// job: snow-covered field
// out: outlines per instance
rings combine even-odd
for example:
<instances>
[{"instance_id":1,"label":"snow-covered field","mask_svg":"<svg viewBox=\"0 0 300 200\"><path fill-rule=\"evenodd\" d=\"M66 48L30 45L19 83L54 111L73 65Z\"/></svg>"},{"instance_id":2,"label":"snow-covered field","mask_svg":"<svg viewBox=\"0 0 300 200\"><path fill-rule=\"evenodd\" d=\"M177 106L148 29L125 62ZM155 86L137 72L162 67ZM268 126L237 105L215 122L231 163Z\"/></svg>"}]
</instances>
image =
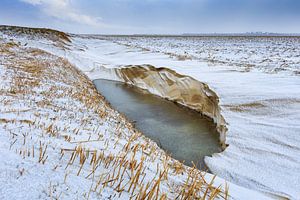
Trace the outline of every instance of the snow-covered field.
<instances>
[{"instance_id":1,"label":"snow-covered field","mask_svg":"<svg viewBox=\"0 0 300 200\"><path fill-rule=\"evenodd\" d=\"M150 39L132 40L128 38L119 39L75 36L71 36L72 43L59 43L55 40L27 35L11 34L1 34L1 45L8 43L11 39L22 47L12 47L12 53L1 53L0 68L1 82L0 89L6 93L1 93L0 133L1 141L0 152L1 160L6 160L0 164L1 172L0 180L1 184L0 195L7 199L18 198L18 195L24 195L28 198L49 198L54 195L70 199L87 197L116 198L120 194L115 190L122 179L113 180L116 175L113 166L100 165L94 174L93 165L84 164L81 170L82 159L92 163L93 150L98 149L97 154L104 155L104 159L120 161L118 155L124 155L124 146L129 143L132 148L138 146L136 155L131 148L125 158L137 160L136 166L143 162L144 175L144 188L152 179L152 188L160 176L157 166L165 169L165 153L145 137L139 135L135 141L130 144L131 138L135 135L128 122L105 104L103 100L88 106L96 98L102 98L93 91L83 92L90 84L82 75L61 71L64 65L69 62L86 74L91 79L102 78L113 79L117 78L109 76L104 77L103 68L116 68L131 65L151 64L156 67L166 67L206 83L220 96L220 104L228 129L226 140L228 146L225 151L206 158L206 163L212 172L217 175L216 185L223 183L222 178L229 181L229 194L235 199L259 199L268 198L253 190L263 191L275 197L281 196L298 199L300 195L300 141L299 137L300 129L300 81L297 74L299 70L299 39L292 38L282 41L275 38L268 44L277 50L270 51L270 55L279 49L295 46L284 54L275 54L269 71L267 63L255 65L269 55L250 41L239 47L227 41L225 50L218 52L219 61L238 49L247 52L255 51L249 60L233 56L232 62L217 62L213 65L208 61L200 59L179 59L170 55L182 50L185 54L192 55L194 50L184 49L188 44L179 45L181 40L160 38L158 42ZM47 76L41 76L42 82L29 93L15 96L11 91L14 81L13 77L17 74L22 84L23 78L17 71L7 67L22 63L30 58L40 60L47 67ZM176 197L190 173L187 167L183 175L177 173L176 167L170 167L168 179L161 178L160 196L165 192L171 199ZM72 165L68 164L72 159L71 151L60 149L78 149L83 152L80 145L90 152L90 157L79 159L79 153ZM47 56L40 57L19 49L32 47L47 51ZM142 189L137 184L135 192L124 190L120 198L126 199L132 194L137 196ZM285 58L289 58L287 70L273 70ZM105 180L102 189L97 188L98 194L89 189L96 187L98 179ZM249 73L239 69L246 62L253 64ZM39 149L43 149L48 145L46 156L39 162ZM124 176L124 184L132 179L129 170ZM155 150L154 156L148 156L143 148ZM45 132L52 123L51 128L55 137L50 137ZM108 115L101 118L94 112L99 109ZM78 93L82 95L66 95L65 90L71 87L70 94ZM27 156L32 149L35 149L36 157ZM33 188L39 188L36 193L26 193ZM159 45L169 47L158 51ZM92 95L84 99L80 98L86 94ZM127 41L131 41L136 44L132 46ZM74 81L81 76L81 81ZM222 45L222 39L217 44ZM172 48L171 43L177 46ZM65 58L61 60L57 56ZM284 73L277 71L289 71ZM172 163L176 161L168 159ZM119 44L124 42L128 45Z\"/></svg>"},{"instance_id":2,"label":"snow-covered field","mask_svg":"<svg viewBox=\"0 0 300 200\"><path fill-rule=\"evenodd\" d=\"M232 66L241 71L259 70L269 73L279 73L299 74L300 56L300 37L255 37L251 36L247 37L238 36L226 37L195 37L149 36L135 36L121 37L114 36L112 37L105 37L102 39L108 39L116 43L134 47L141 48L146 51L157 52L163 53L179 60L187 60L192 59L206 62L211 65L220 64L228 66Z\"/></svg>"}]
</instances>

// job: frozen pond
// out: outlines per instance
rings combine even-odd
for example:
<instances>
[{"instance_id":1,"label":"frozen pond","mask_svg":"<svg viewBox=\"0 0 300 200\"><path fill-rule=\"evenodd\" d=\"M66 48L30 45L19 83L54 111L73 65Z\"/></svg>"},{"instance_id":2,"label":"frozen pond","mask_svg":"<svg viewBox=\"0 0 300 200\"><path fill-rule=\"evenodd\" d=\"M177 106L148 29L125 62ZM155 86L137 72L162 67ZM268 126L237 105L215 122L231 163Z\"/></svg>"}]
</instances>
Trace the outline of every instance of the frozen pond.
<instances>
[{"instance_id":1,"label":"frozen pond","mask_svg":"<svg viewBox=\"0 0 300 200\"><path fill-rule=\"evenodd\" d=\"M169 153L175 158L182 161L184 160L187 165L192 166L192 161L201 169L205 169L204 160L204 156L208 156L220 151L220 146L218 140L219 136L215 129L215 125L209 120L198 113L156 96L133 86L118 82L99 79L93 81L97 89L111 104L115 109L124 114L129 120L134 121L136 128L143 132L148 137L155 141L158 145Z\"/></svg>"}]
</instances>

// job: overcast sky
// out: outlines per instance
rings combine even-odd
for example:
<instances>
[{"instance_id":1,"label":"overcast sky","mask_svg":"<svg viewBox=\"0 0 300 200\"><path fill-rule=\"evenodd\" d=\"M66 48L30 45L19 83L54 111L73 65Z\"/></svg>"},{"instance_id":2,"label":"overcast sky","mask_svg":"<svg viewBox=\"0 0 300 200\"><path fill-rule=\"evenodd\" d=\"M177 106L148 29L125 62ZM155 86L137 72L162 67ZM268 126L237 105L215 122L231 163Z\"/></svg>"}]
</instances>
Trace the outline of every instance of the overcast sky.
<instances>
[{"instance_id":1,"label":"overcast sky","mask_svg":"<svg viewBox=\"0 0 300 200\"><path fill-rule=\"evenodd\" d=\"M300 0L0 0L0 24L53 28L68 32L77 33L123 34L131 34L136 33L143 34L147 33L168 34L195 33L225 33L254 32L258 31L269 32L292 33L300 33Z\"/></svg>"}]
</instances>

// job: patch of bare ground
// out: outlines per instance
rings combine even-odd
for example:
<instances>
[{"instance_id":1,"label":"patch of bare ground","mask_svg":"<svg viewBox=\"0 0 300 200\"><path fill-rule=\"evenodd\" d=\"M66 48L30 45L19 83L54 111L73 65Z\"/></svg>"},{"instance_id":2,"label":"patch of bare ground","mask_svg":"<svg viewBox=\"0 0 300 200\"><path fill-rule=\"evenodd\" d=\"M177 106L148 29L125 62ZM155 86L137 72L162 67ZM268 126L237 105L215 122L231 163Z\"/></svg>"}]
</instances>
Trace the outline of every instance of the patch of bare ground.
<instances>
[{"instance_id":1,"label":"patch of bare ground","mask_svg":"<svg viewBox=\"0 0 300 200\"><path fill-rule=\"evenodd\" d=\"M267 109L267 107L274 107L288 106L294 104L300 104L300 100L295 98L283 98L281 99L268 99L260 101L235 105L222 105L225 107L235 112L248 112L260 110Z\"/></svg>"},{"instance_id":2,"label":"patch of bare ground","mask_svg":"<svg viewBox=\"0 0 300 200\"><path fill-rule=\"evenodd\" d=\"M224 105L224 107L226 107L230 109L231 111L238 112L242 112L246 111L250 109L257 108L262 108L266 106L259 102L252 102L254 103L250 103L235 105Z\"/></svg>"}]
</instances>

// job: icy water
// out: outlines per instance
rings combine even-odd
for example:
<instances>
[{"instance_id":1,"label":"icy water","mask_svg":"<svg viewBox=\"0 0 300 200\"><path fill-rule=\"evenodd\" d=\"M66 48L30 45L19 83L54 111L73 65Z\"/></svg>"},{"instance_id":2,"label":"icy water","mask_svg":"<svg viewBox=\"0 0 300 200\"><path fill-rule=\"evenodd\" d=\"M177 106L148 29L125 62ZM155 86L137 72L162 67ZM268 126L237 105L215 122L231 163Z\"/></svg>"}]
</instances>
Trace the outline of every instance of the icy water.
<instances>
[{"instance_id":1,"label":"icy water","mask_svg":"<svg viewBox=\"0 0 300 200\"><path fill-rule=\"evenodd\" d=\"M198 113L191 110L175 104L162 98L158 97L136 87L119 82L100 79L93 81L97 89L111 104L113 108L124 114L129 120L134 121L135 127L157 143L162 148L172 155L172 157L185 162L186 165L192 166L192 161L201 169L206 169L204 162L204 156L211 155L216 152L220 152L220 146L218 140L218 134L213 123L207 119L203 117Z\"/></svg>"}]
</instances>

